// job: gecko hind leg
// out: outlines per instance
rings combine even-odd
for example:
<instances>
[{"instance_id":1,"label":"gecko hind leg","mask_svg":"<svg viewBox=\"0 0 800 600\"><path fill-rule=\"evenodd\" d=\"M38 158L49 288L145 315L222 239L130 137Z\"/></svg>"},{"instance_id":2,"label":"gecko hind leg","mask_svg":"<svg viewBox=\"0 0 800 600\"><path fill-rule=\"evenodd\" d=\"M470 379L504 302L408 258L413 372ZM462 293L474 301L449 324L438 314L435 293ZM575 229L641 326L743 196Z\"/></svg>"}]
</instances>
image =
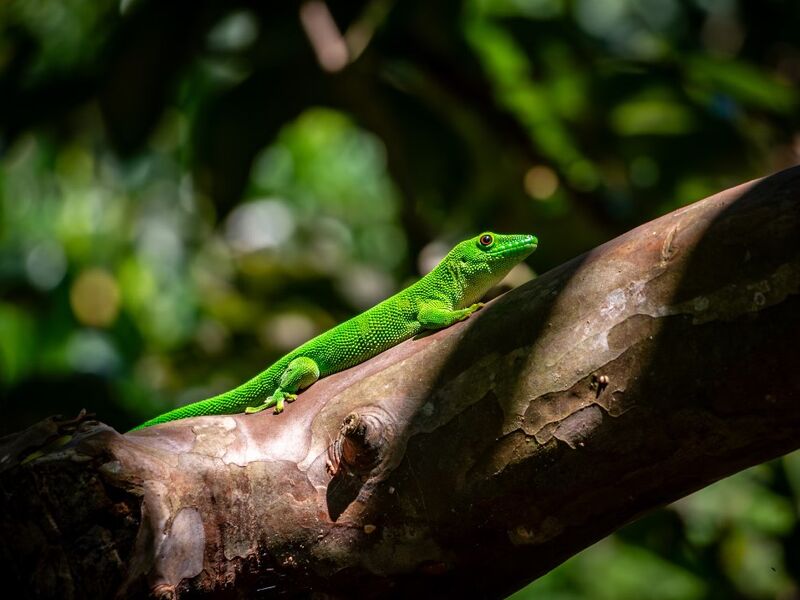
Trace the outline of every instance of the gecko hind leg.
<instances>
[{"instance_id":1,"label":"gecko hind leg","mask_svg":"<svg viewBox=\"0 0 800 600\"><path fill-rule=\"evenodd\" d=\"M286 402L293 402L297 397L297 392L310 386L319 378L320 372L319 367L315 361L307 357L298 357L290 362L282 374L279 383L279 387L260 405L245 408L245 412L249 414L273 407L275 415L283 412Z\"/></svg>"}]
</instances>

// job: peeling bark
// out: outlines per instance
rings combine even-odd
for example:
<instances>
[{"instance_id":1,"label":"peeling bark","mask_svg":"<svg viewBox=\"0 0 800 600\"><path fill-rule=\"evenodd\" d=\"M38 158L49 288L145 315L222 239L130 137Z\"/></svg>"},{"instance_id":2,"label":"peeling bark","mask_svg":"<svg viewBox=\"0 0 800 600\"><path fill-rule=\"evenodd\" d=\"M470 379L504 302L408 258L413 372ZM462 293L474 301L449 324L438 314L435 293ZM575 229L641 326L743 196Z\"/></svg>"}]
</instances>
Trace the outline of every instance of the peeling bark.
<instances>
[{"instance_id":1,"label":"peeling bark","mask_svg":"<svg viewBox=\"0 0 800 600\"><path fill-rule=\"evenodd\" d=\"M3 580L38 597L189 596L242 597L303 596L315 591L335 597L503 597L639 515L737 471L800 447L800 348L800 167L726 191L648 223L496 300L463 324L406 342L366 363L316 383L280 416L266 414L195 418L124 435L94 420L46 421L0 441L0 524Z\"/></svg>"}]
</instances>

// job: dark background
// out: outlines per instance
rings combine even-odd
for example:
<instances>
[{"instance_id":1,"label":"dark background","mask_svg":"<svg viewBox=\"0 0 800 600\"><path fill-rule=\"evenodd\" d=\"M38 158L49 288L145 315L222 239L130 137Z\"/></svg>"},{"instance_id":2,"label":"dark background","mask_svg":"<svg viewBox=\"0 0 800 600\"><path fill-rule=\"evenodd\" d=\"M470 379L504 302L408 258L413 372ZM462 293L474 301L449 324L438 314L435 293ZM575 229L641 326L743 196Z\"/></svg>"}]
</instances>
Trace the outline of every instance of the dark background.
<instances>
[{"instance_id":1,"label":"dark background","mask_svg":"<svg viewBox=\"0 0 800 600\"><path fill-rule=\"evenodd\" d=\"M121 430L169 408L233 387L309 337L388 296L429 268L454 242L487 229L538 234L541 248L512 278L519 283L654 217L743 181L795 164L800 158L800 2L793 0L539 0L268 2L109 0L6 0L0 8L0 433L12 432L52 413L72 415L85 406ZM800 455L792 455L718 483L618 532L519 593L534 598L798 598L800 575Z\"/></svg>"}]
</instances>

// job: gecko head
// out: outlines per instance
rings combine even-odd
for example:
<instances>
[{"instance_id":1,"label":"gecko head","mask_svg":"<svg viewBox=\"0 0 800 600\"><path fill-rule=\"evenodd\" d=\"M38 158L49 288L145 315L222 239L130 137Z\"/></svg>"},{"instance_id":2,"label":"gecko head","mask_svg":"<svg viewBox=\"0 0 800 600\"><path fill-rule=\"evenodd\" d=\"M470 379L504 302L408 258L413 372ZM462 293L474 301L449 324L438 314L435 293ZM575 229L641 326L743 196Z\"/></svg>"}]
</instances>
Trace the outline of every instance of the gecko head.
<instances>
[{"instance_id":1,"label":"gecko head","mask_svg":"<svg viewBox=\"0 0 800 600\"><path fill-rule=\"evenodd\" d=\"M477 236L464 241L454 247L448 258L459 262L459 270L466 283L471 286L482 288L484 292L497 283L517 264L526 258L537 248L538 242L536 236L523 234L498 234L491 232L484 232Z\"/></svg>"}]
</instances>

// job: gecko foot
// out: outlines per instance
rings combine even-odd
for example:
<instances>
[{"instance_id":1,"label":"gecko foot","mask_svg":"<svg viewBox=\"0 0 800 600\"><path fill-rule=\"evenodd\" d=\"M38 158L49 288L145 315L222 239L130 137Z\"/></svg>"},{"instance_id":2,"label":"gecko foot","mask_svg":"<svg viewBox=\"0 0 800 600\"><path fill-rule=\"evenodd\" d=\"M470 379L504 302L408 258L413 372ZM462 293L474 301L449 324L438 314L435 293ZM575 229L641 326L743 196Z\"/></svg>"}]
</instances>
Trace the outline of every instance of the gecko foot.
<instances>
[{"instance_id":1,"label":"gecko foot","mask_svg":"<svg viewBox=\"0 0 800 600\"><path fill-rule=\"evenodd\" d=\"M284 392L280 392L280 396L275 403L274 414L280 414L285 409L284 402L293 402L297 397L298 395Z\"/></svg>"},{"instance_id":2,"label":"gecko foot","mask_svg":"<svg viewBox=\"0 0 800 600\"><path fill-rule=\"evenodd\" d=\"M297 395L279 390L276 390L263 404L245 408L245 414L251 414L256 413L266 409L274 407L274 414L280 414L285 409L285 402L293 402L297 397Z\"/></svg>"}]
</instances>

